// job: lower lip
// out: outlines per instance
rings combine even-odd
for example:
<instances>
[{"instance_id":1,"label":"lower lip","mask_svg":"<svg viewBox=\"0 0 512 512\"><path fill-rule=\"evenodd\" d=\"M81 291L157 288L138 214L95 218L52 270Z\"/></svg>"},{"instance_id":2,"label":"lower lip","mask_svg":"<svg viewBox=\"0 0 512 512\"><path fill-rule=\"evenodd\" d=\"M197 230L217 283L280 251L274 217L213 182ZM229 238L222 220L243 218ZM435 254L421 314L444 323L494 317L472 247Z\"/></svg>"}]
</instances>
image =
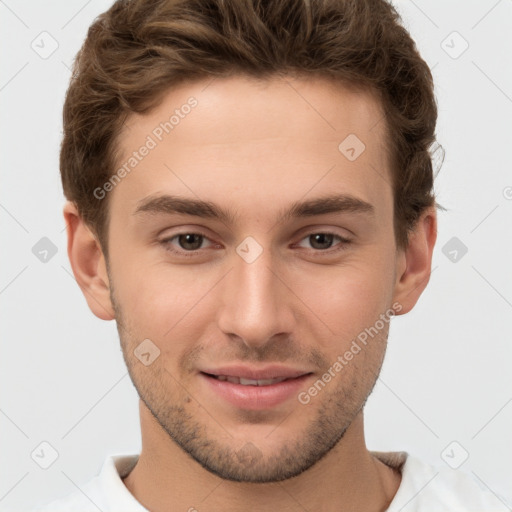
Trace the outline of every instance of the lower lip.
<instances>
[{"instance_id":1,"label":"lower lip","mask_svg":"<svg viewBox=\"0 0 512 512\"><path fill-rule=\"evenodd\" d=\"M297 397L300 390L304 388L305 382L310 378L312 374L308 374L297 378L290 379L266 386L257 386L236 384L226 381L222 381L203 373L198 374L214 392L233 405L239 408L253 410L265 410L276 406L284 402L292 397Z\"/></svg>"}]
</instances>

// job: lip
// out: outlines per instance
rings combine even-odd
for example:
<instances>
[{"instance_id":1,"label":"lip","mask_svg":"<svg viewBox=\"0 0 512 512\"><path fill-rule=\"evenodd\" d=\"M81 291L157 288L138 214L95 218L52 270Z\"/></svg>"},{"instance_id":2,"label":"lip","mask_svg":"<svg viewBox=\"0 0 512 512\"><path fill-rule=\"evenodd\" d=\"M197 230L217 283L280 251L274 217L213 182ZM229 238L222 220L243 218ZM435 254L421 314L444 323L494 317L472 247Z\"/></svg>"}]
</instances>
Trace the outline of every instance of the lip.
<instances>
[{"instance_id":1,"label":"lip","mask_svg":"<svg viewBox=\"0 0 512 512\"><path fill-rule=\"evenodd\" d=\"M254 367L233 367L219 368L198 373L208 392L240 409L251 410L265 410L273 408L291 399L295 399L300 391L305 387L305 382L314 374L306 372L283 367L268 367L256 370ZM264 386L245 385L219 380L210 375L223 375L258 380L285 377L287 380Z\"/></svg>"}]
</instances>

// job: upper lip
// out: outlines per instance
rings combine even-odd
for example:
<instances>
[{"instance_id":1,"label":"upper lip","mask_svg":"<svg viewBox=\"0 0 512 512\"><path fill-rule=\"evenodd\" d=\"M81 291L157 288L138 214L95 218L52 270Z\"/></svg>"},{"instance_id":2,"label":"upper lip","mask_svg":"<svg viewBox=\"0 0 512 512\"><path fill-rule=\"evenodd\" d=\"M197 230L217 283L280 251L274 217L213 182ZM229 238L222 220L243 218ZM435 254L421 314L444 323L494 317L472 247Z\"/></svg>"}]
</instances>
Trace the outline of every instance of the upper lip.
<instances>
[{"instance_id":1,"label":"upper lip","mask_svg":"<svg viewBox=\"0 0 512 512\"><path fill-rule=\"evenodd\" d=\"M226 366L201 370L204 373L215 375L238 377L247 379L258 380L278 378L294 378L311 373L309 371L277 365L271 365L259 368L255 367L240 365L234 365L232 366Z\"/></svg>"}]
</instances>

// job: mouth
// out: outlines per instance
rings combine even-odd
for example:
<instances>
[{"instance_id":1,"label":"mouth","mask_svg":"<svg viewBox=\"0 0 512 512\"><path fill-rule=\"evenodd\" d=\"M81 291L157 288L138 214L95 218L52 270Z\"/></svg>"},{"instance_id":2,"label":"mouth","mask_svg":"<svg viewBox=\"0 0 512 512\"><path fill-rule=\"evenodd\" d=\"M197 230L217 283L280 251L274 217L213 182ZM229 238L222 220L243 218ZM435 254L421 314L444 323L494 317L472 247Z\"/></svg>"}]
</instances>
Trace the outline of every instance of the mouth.
<instances>
[{"instance_id":1,"label":"mouth","mask_svg":"<svg viewBox=\"0 0 512 512\"><path fill-rule=\"evenodd\" d=\"M250 370L246 368L242 369L232 369L203 371L199 372L206 396L210 396L213 404L220 399L237 409L256 410L270 410L293 399L297 400L298 393L305 388L309 379L313 376L312 372L297 371L288 369L268 368L262 371Z\"/></svg>"},{"instance_id":2,"label":"mouth","mask_svg":"<svg viewBox=\"0 0 512 512\"><path fill-rule=\"evenodd\" d=\"M281 377L266 379L252 379L234 376L226 375L218 375L205 373L205 375L220 381L225 381L234 384L239 384L245 386L268 386L291 379L286 377Z\"/></svg>"}]
</instances>

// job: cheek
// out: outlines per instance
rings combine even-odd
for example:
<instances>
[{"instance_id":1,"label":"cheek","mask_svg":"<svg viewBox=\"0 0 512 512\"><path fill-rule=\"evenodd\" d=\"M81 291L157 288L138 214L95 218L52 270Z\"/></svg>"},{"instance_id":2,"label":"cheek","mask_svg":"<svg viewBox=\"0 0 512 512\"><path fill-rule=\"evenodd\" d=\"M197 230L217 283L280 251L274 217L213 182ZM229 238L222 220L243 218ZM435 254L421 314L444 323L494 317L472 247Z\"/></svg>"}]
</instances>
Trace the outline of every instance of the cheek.
<instances>
[{"instance_id":1,"label":"cheek","mask_svg":"<svg viewBox=\"0 0 512 512\"><path fill-rule=\"evenodd\" d=\"M163 354L170 351L175 355L186 349L192 340L200 340L200 335L209 319L211 299L208 292L213 293L215 281L214 276L203 278L188 267L188 270L156 266L147 268L145 272L140 271L132 277L127 278L131 285L124 287L123 304L125 314L130 316L132 322L140 336L151 339L158 345Z\"/></svg>"},{"instance_id":2,"label":"cheek","mask_svg":"<svg viewBox=\"0 0 512 512\"><path fill-rule=\"evenodd\" d=\"M329 327L330 335L340 340L347 340L357 335L359 331L373 324L380 314L387 310L390 297L390 289L392 285L392 275L385 269L385 265L377 263L369 264L362 261L358 262L348 262L335 267L319 267L314 271L298 273L294 276L290 274L288 279L295 281L293 289L309 308L310 312L305 314L319 317Z\"/></svg>"}]
</instances>

